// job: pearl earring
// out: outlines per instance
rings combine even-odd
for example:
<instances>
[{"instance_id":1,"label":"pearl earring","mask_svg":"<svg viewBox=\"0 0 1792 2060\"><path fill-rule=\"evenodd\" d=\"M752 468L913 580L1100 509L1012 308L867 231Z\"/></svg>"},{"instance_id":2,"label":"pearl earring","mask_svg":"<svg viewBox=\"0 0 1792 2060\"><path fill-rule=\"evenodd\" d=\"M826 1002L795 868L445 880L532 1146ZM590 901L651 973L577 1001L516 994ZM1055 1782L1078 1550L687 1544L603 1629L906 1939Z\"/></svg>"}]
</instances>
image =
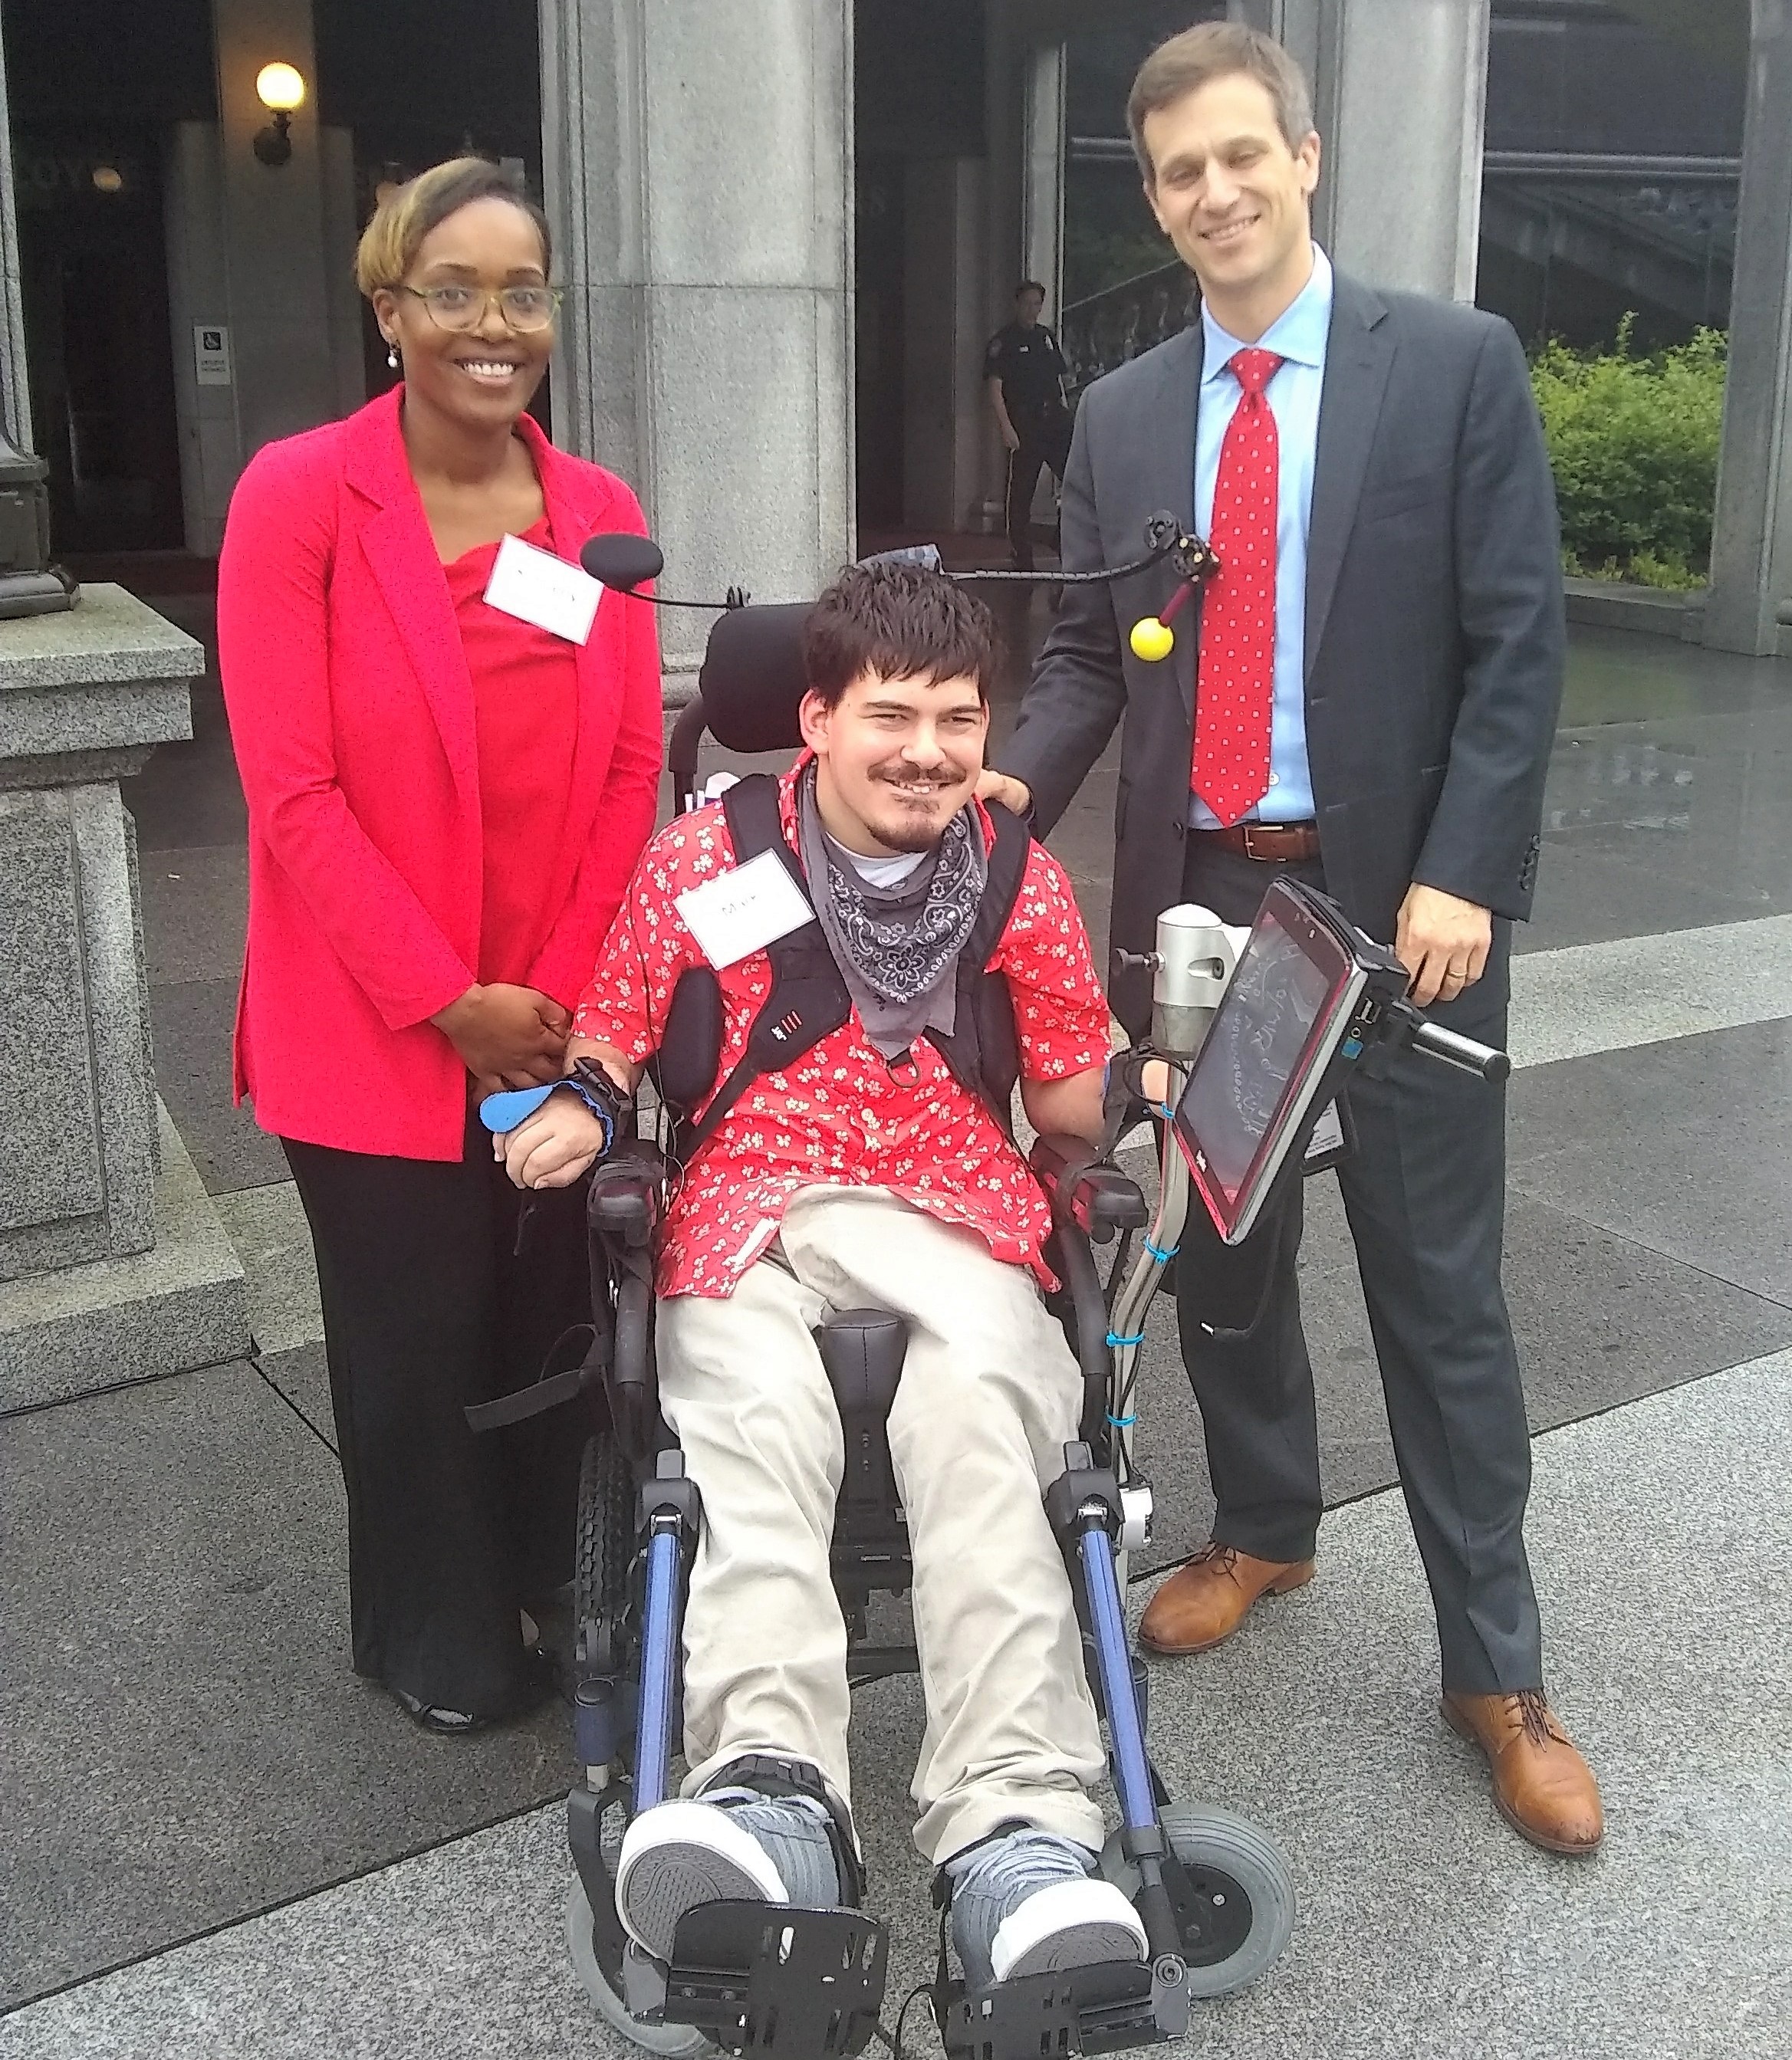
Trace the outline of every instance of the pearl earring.
<instances>
[{"instance_id":1,"label":"pearl earring","mask_svg":"<svg viewBox=\"0 0 1792 2060\"><path fill-rule=\"evenodd\" d=\"M396 344L390 343L386 360L389 368L396 370L399 369L400 361Z\"/></svg>"}]
</instances>

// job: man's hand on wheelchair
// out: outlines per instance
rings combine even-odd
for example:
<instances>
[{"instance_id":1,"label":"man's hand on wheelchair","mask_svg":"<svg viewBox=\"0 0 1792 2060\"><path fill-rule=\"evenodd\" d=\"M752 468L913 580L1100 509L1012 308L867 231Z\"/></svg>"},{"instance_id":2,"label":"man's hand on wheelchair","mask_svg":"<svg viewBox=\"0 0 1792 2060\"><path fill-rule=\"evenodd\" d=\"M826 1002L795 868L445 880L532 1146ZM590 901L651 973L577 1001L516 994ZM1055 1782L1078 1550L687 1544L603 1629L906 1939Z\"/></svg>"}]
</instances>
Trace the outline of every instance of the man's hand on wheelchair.
<instances>
[{"instance_id":1,"label":"man's hand on wheelchair","mask_svg":"<svg viewBox=\"0 0 1792 2060\"><path fill-rule=\"evenodd\" d=\"M1409 999L1420 1008L1455 1000L1482 976L1492 942L1492 920L1487 908L1415 881L1408 891L1398 912L1394 952L1411 976Z\"/></svg>"},{"instance_id":2,"label":"man's hand on wheelchair","mask_svg":"<svg viewBox=\"0 0 1792 2060\"><path fill-rule=\"evenodd\" d=\"M614 1121L599 1115L570 1087L551 1093L536 1111L510 1132L494 1135L494 1156L503 1162L509 1178L520 1188L556 1188L573 1185L610 1147L614 1137ZM574 1038L567 1046L566 1061L569 1075L582 1060L602 1070L623 1099L632 1096L638 1072L620 1052L589 1040Z\"/></svg>"}]
</instances>

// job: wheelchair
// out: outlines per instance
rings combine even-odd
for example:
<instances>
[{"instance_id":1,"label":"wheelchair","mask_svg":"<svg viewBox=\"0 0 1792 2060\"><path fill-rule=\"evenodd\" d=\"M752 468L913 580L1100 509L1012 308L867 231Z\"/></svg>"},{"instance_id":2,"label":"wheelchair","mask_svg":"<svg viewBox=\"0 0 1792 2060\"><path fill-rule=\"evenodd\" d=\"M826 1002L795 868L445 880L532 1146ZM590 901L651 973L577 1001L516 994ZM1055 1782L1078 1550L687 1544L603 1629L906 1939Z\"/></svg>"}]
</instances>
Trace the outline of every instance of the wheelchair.
<instances>
[{"instance_id":1,"label":"wheelchair","mask_svg":"<svg viewBox=\"0 0 1792 2060\"><path fill-rule=\"evenodd\" d=\"M1070 1137L1038 1137L1028 1160L1052 1210L1047 1262L1063 1286L1051 1302L1082 1371L1082 1420L1045 1502L1069 1572L1121 1821L1098 1858L1142 1919L1147 1958L1024 1976L972 1990L948 1974L943 1918L938 1974L926 1993L950 2060L1045 2060L1157 2043L1183 2035L1195 2001L1235 1991L1267 1970L1292 1937L1296 1895L1287 1860L1263 1831L1215 1805L1172 1800L1146 1746L1147 1676L1125 1632L1126 1560L1150 1538L1151 1491L1132 1462L1133 1405L1145 1319L1197 1192L1230 1244L1312 1168L1349 1146L1342 1088L1350 1071L1404 1046L1494 1080L1509 1069L1505 1056L1429 1024L1405 999L1405 971L1311 891L1278 884L1250 932L1224 928L1204 909L1174 908L1159 918L1155 950L1130 962L1153 972L1152 1034L1122 1064L1102 1149ZM867 1912L727 1901L696 1906L679 1922L669 1962L653 1960L627 1937L615 1903L615 1870L627 1821L671 1795L685 1583L702 1525L701 1499L658 1407L653 1360L654 1257L673 1164L639 1125L592 1169L588 1203L594 1339L582 1365L545 1379L537 1407L578 1397L590 1416L579 1490L572 1695L578 1781L569 1796L568 1951L598 2014L640 2050L677 2060L705 2050L815 2060L857 2054L878 2035L888 1951L886 1926ZM871 1599L906 1591L912 1570L885 1425L902 1371L903 1324L885 1311L840 1311L815 1336L843 1426L846 1463L830 1555L854 1684L918 1667L914 1647L870 1642ZM696 804L698 746L706 730L729 750L756 753L796 746L802 605L748 608L734 594L710 638L697 696L676 722L668 757L679 806ZM1265 1080L1251 1208L1217 1177L1226 1143L1190 1119L1200 1056L1210 1040L1236 1117L1252 1118L1251 1067ZM1161 1172L1154 1207L1111 1157L1120 1135L1149 1116L1158 1119ZM694 1107L662 1064L657 1077L662 1136ZM1300 981L1330 954L1336 979L1324 1008L1302 1015ZM1307 1044L1275 1060L1273 1024L1299 1019ZM1189 545L1164 517L1146 537L1157 556ZM658 571L658 550L628 579L602 566L606 583L626 587ZM1291 980L1290 947L1306 936L1319 955ZM1145 1059L1162 1060L1166 1085L1146 1092ZM1104 1282L1094 1248L1118 1245ZM644 539L594 540L638 552Z\"/></svg>"},{"instance_id":2,"label":"wheelchair","mask_svg":"<svg viewBox=\"0 0 1792 2060\"><path fill-rule=\"evenodd\" d=\"M701 1499L658 1409L653 1362L653 1259L671 1169L660 1144L640 1134L620 1141L591 1172L588 1204L594 1338L583 1367L559 1379L589 1412L579 1493L572 1692L578 1781L568 1799L569 1839L575 1868L566 1920L572 1963L602 2018L644 2052L682 2057L713 2046L737 2054L852 2055L878 2030L888 1945L884 1926L866 1911L723 1902L699 1906L681 1922L670 1963L654 1962L624 1932L614 1894L618 1855L629 1817L668 1798L679 1735L678 1673L685 1580L702 1526ZM1138 1908L1148 1937L1148 1960L1022 1977L972 1992L942 1973L929 1993L948 2053L986 2060L1115 2050L1181 2036L1193 2001L1240 1988L1274 1962L1291 1937L1296 1899L1288 1862L1266 1834L1222 1808L1172 1801L1146 1747L1145 1667L1129 1651L1125 1622L1125 1557L1149 1538L1150 1491L1132 1467L1114 1327L1094 1248L1121 1241L1114 1271L1151 1214L1138 1184L1079 1139L1041 1137L1029 1161L1053 1211L1048 1262L1064 1287L1053 1302L1083 1373L1082 1421L1046 1503L1073 1583L1091 1689L1104 1727L1121 1821L1099 1862ZM816 1335L845 1432L846 1464L830 1555L854 1684L918 1667L913 1643L874 1644L867 1630L872 1598L910 1587L909 1547L884 1426L902 1372L903 1324L887 1313L859 1309L838 1313ZM678 800L696 798L696 745L705 730L736 752L794 748L802 680L797 639L804 609L757 607L726 615L712 635L696 700L680 715L670 755Z\"/></svg>"}]
</instances>

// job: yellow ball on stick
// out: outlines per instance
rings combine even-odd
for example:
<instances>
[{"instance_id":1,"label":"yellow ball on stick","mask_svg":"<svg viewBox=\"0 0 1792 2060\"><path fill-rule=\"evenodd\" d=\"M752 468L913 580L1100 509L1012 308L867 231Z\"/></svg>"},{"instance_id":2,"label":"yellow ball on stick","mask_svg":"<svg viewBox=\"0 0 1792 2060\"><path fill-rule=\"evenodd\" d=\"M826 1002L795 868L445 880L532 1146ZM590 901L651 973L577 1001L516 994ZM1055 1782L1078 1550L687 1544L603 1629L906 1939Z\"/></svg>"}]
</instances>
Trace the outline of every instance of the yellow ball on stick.
<instances>
[{"instance_id":1,"label":"yellow ball on stick","mask_svg":"<svg viewBox=\"0 0 1792 2060\"><path fill-rule=\"evenodd\" d=\"M1158 663L1169 655L1174 646L1174 633L1170 628L1156 616L1144 617L1134 625L1128 638L1133 653L1143 662Z\"/></svg>"}]
</instances>

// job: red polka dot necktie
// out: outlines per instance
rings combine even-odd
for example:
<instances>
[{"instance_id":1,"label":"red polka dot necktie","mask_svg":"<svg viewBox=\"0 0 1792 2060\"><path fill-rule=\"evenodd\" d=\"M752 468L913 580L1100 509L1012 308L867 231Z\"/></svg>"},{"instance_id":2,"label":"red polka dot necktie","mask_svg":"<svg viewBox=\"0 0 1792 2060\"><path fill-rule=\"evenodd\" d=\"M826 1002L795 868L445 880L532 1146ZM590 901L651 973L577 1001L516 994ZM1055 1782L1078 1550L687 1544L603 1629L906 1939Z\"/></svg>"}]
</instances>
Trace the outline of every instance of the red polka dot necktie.
<instances>
[{"instance_id":1,"label":"red polka dot necktie","mask_svg":"<svg viewBox=\"0 0 1792 2060\"><path fill-rule=\"evenodd\" d=\"M1270 766L1278 500L1278 431L1264 389L1283 359L1268 351L1248 348L1236 353L1228 364L1243 390L1222 440L1209 535L1221 567L1206 588L1201 624L1191 784L1195 792L1225 827L1237 823L1268 789Z\"/></svg>"}]
</instances>

